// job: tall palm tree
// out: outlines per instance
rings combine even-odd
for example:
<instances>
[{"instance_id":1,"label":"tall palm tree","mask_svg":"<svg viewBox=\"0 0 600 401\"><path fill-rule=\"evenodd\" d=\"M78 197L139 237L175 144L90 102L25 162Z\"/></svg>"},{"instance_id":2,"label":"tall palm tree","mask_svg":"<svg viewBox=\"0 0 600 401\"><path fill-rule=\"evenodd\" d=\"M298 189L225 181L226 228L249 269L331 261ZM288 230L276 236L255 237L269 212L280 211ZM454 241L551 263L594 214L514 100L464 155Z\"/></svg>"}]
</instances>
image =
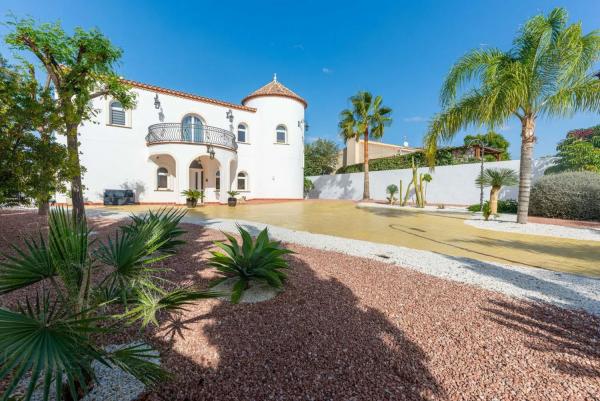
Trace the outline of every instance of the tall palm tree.
<instances>
[{"instance_id":1,"label":"tall palm tree","mask_svg":"<svg viewBox=\"0 0 600 401\"><path fill-rule=\"evenodd\" d=\"M485 169L475 180L476 185L484 187L491 187L490 194L490 199L489 203L492 214L497 214L498 204L498 198L500 190L503 186L512 186L518 184L518 175L514 170L506 168L499 169Z\"/></svg>"},{"instance_id":2,"label":"tall palm tree","mask_svg":"<svg viewBox=\"0 0 600 401\"><path fill-rule=\"evenodd\" d=\"M358 141L363 137L364 155L364 184L363 199L370 199L369 182L369 154L368 150L369 138L381 138L384 132L384 128L390 125L392 121L391 117L392 109L382 105L382 96L373 97L372 93L365 91L360 91L349 99L352 105L352 109L346 109L341 112L339 127L341 136L345 142L351 139Z\"/></svg>"},{"instance_id":3,"label":"tall palm tree","mask_svg":"<svg viewBox=\"0 0 600 401\"><path fill-rule=\"evenodd\" d=\"M584 36L580 23L567 25L567 11L562 8L556 8L547 15L537 15L526 22L513 42L513 47L507 52L496 49L480 49L469 52L454 65L446 79L441 92L442 112L435 116L424 139L424 143L429 162L432 167L438 142L451 140L459 130L475 125L500 126L511 117L516 117L521 123L521 146L518 223L526 223L531 185L533 148L536 140L535 128L538 117L569 116L578 111L600 111L600 81L593 74L591 69L600 56L600 31L593 31ZM466 83L475 84L457 99L457 91Z\"/></svg>"}]
</instances>

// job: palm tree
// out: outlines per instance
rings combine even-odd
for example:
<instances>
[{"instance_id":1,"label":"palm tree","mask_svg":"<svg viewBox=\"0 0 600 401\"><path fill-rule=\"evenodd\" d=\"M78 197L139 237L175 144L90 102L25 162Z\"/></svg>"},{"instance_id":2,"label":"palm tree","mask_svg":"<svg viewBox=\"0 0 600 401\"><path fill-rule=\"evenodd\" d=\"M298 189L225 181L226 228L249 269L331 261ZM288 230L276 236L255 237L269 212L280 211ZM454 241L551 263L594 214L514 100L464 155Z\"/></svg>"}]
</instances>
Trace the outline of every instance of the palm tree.
<instances>
[{"instance_id":1,"label":"palm tree","mask_svg":"<svg viewBox=\"0 0 600 401\"><path fill-rule=\"evenodd\" d=\"M491 214L497 214L498 202L498 197L500 189L504 186L512 186L518 184L518 175L514 170L506 168L502 168L500 169L485 169L475 180L476 185L486 187L491 187L490 194L490 204Z\"/></svg>"},{"instance_id":2,"label":"palm tree","mask_svg":"<svg viewBox=\"0 0 600 401\"><path fill-rule=\"evenodd\" d=\"M521 123L521 147L518 218L518 223L526 223L531 185L533 148L536 140L535 129L537 117L546 116L569 116L578 111L600 111L600 81L592 74L591 69L600 56L600 31L594 31L584 36L580 23L567 25L567 11L562 8L555 8L547 16L537 15L526 22L513 43L513 47L507 52L496 49L480 49L469 52L454 65L446 78L441 94L442 110L431 122L424 143L430 166L433 166L438 142L451 140L459 130L476 125L500 126L511 117L516 117ZM457 92L463 85L475 80L475 84L457 100Z\"/></svg>"},{"instance_id":3,"label":"palm tree","mask_svg":"<svg viewBox=\"0 0 600 401\"><path fill-rule=\"evenodd\" d=\"M381 138L384 132L384 128L390 125L392 121L391 117L392 109L381 105L382 101L382 96L373 97L371 93L364 91L360 91L349 99L352 105L352 110L346 109L341 112L341 117L339 122L340 134L346 143L350 138L358 141L363 137L364 143L364 184L363 199L370 199L369 184L369 161L368 144L369 138Z\"/></svg>"},{"instance_id":4,"label":"palm tree","mask_svg":"<svg viewBox=\"0 0 600 401\"><path fill-rule=\"evenodd\" d=\"M132 374L147 385L165 377L165 371L147 359L154 356L153 350L142 343L109 351L99 346L96 333L114 333L135 322L141 322L141 328L151 323L158 325L157 317L159 313L177 312L195 300L217 296L214 292L180 288L159 275L165 271L158 262L174 254L177 247L185 242L177 238L185 232L178 225L185 212L163 210L149 213L142 217L133 216L129 224L123 226L105 241L93 240L86 220L73 216L62 208L50 211L47 239L42 234L37 238L28 240L23 248L14 247L15 256L5 255L0 264L0 295L23 289L29 289L29 293L14 311L0 307L0 382L7 383L3 399L9 399L19 382L28 383L23 399L30 400L38 387L42 400L49 400L51 392L55 400L78 399L87 392L90 383L97 379L92 370L93 360L108 366L116 366Z\"/></svg>"}]
</instances>

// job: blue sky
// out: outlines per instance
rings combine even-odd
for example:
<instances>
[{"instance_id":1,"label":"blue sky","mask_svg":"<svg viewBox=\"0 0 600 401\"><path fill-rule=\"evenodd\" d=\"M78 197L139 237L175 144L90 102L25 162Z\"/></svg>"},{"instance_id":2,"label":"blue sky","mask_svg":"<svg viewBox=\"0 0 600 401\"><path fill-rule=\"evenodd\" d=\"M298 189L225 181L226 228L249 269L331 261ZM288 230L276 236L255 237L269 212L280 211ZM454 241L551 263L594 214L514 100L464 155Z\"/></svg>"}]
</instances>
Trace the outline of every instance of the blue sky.
<instances>
[{"instance_id":1,"label":"blue sky","mask_svg":"<svg viewBox=\"0 0 600 401\"><path fill-rule=\"evenodd\" d=\"M393 108L394 123L385 133L385 142L402 143L405 137L411 145L420 145L430 117L439 110L438 95L443 78L455 60L470 49L482 46L494 46L507 49L517 29L530 16L557 6L566 6L572 21L582 21L584 32L600 28L600 7L597 0L585 0L564 2L523 0L483 1L381 1L377 2L329 1L122 1L58 1L2 0L5 13L11 12L18 16L31 16L40 21L61 21L66 29L97 27L125 52L119 71L127 78L234 102L268 82L275 71L280 81L308 100L307 119L310 125L307 140L323 137L339 141L337 133L338 113L347 106L347 98L359 90L367 90L383 96L385 104ZM536 156L552 154L558 141L571 129L600 124L600 115L578 114L571 119L538 120ZM511 119L501 131L512 142L511 153L515 159L519 154L519 124ZM7 47L0 44L0 52L7 55ZM463 133L457 136L457 142L462 142ZM7 29L0 26L0 33L5 34Z\"/></svg>"}]
</instances>

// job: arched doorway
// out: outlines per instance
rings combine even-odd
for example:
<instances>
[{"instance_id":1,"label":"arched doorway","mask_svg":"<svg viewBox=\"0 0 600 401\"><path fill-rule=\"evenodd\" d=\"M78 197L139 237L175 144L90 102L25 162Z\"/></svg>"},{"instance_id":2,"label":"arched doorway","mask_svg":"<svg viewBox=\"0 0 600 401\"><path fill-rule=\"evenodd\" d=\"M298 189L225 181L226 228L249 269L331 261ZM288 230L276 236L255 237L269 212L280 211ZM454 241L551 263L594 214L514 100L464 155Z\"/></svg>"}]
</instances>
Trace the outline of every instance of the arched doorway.
<instances>
[{"instance_id":1,"label":"arched doorway","mask_svg":"<svg viewBox=\"0 0 600 401\"><path fill-rule=\"evenodd\" d=\"M193 160L189 167L189 189L204 190L204 169L202 165L198 160Z\"/></svg>"},{"instance_id":2,"label":"arched doorway","mask_svg":"<svg viewBox=\"0 0 600 401\"><path fill-rule=\"evenodd\" d=\"M185 116L182 120L182 140L189 142L196 142L200 143L203 142L203 123L200 117L196 115L191 114Z\"/></svg>"}]
</instances>

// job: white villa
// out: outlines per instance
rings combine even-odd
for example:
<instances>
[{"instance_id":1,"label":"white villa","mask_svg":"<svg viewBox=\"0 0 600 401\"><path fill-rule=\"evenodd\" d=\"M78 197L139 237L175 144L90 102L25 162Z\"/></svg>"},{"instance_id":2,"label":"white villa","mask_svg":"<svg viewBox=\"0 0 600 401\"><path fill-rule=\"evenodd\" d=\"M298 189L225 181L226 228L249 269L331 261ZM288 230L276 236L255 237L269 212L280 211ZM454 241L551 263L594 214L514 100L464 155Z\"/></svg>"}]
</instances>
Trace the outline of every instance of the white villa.
<instances>
[{"instance_id":1,"label":"white villa","mask_svg":"<svg viewBox=\"0 0 600 401\"><path fill-rule=\"evenodd\" d=\"M247 199L301 199L303 194L304 134L306 101L280 83L275 76L272 81L244 98L240 105L124 79L137 95L137 104L133 110L124 110L118 101L108 98L96 99L94 105L98 112L94 120L80 126L81 162L86 170L83 177L85 202L101 204L105 190L130 189L135 192L135 200L140 203L183 204L186 198L180 193L188 188L205 190L205 202L227 203L227 191L234 190Z\"/></svg>"}]
</instances>

